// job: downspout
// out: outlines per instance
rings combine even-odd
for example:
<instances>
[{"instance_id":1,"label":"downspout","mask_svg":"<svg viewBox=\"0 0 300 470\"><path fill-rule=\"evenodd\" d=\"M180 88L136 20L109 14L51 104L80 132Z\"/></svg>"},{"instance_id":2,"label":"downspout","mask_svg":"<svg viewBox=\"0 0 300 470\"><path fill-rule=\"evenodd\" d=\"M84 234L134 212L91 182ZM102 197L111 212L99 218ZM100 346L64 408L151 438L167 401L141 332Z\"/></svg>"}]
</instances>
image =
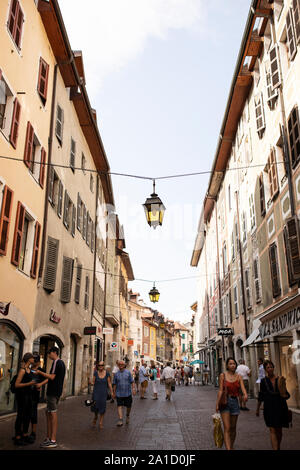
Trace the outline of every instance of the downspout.
<instances>
[{"instance_id":1,"label":"downspout","mask_svg":"<svg viewBox=\"0 0 300 470\"><path fill-rule=\"evenodd\" d=\"M48 142L48 156L47 175L45 195L44 213L43 224L43 230L41 248L40 262L38 278L38 283L41 283L42 279L44 266L45 256L45 250L47 229L48 219L48 210L49 204L48 200L49 194L49 186L52 155L53 132L54 124L55 105L56 95L57 76L57 72L58 64L55 64L54 69L53 77L52 100L51 108L50 125L49 135Z\"/></svg>"}]
</instances>

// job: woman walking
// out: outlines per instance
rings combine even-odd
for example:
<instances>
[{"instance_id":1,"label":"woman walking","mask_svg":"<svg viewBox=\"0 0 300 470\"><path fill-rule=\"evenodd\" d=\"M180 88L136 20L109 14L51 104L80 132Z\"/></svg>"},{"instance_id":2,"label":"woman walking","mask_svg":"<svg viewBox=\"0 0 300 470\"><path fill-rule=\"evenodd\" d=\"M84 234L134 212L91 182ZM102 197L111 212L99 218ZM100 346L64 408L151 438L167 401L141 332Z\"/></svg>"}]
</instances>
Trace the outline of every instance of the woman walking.
<instances>
[{"instance_id":1,"label":"woman walking","mask_svg":"<svg viewBox=\"0 0 300 470\"><path fill-rule=\"evenodd\" d=\"M153 400L157 400L158 398L157 393L158 395L157 388L157 371L155 366L154 361L151 361L151 368L149 374L150 374L150 378L152 385L153 396Z\"/></svg>"},{"instance_id":2,"label":"woman walking","mask_svg":"<svg viewBox=\"0 0 300 470\"><path fill-rule=\"evenodd\" d=\"M270 429L270 434L272 449L275 450L280 450L280 447L282 439L282 427L289 428L289 414L286 400L290 398L290 395L286 389L284 377L279 377L274 374L274 364L269 360L264 363L264 368L266 373L266 377L261 379L256 415L259 416L260 408L263 401L264 405L264 409L263 413L266 426Z\"/></svg>"},{"instance_id":3,"label":"woman walking","mask_svg":"<svg viewBox=\"0 0 300 470\"><path fill-rule=\"evenodd\" d=\"M17 415L15 423L15 445L24 445L33 443L34 439L28 435L28 431L31 419L32 405L32 390L36 383L32 378L30 367L34 362L34 356L30 353L26 353L23 358L22 363L15 382L17 410Z\"/></svg>"},{"instance_id":4,"label":"woman walking","mask_svg":"<svg viewBox=\"0 0 300 470\"><path fill-rule=\"evenodd\" d=\"M96 366L96 370L94 373L93 383L94 387L93 392L92 399L95 403L93 410L94 409L95 416L93 422L93 427L95 427L97 422L98 417L98 413L100 414L99 427L103 430L103 422L104 416L106 409L106 404L107 400L108 390L109 388L111 396L113 396L112 384L110 375L107 370L105 370L104 362L100 361Z\"/></svg>"},{"instance_id":5,"label":"woman walking","mask_svg":"<svg viewBox=\"0 0 300 470\"><path fill-rule=\"evenodd\" d=\"M134 380L136 393L140 392L139 391L139 367L137 364L134 370Z\"/></svg>"},{"instance_id":6,"label":"woman walking","mask_svg":"<svg viewBox=\"0 0 300 470\"><path fill-rule=\"evenodd\" d=\"M226 362L226 372L221 374L219 378L219 390L217 398L216 411L221 413L224 429L224 441L227 450L233 450L233 448L236 436L236 430L238 415L240 414L239 399L240 389L245 403L248 399L247 393L242 379L240 375L236 374L237 363L234 358L228 358ZM220 400L225 389L227 392L227 404L223 407L220 405Z\"/></svg>"}]
</instances>

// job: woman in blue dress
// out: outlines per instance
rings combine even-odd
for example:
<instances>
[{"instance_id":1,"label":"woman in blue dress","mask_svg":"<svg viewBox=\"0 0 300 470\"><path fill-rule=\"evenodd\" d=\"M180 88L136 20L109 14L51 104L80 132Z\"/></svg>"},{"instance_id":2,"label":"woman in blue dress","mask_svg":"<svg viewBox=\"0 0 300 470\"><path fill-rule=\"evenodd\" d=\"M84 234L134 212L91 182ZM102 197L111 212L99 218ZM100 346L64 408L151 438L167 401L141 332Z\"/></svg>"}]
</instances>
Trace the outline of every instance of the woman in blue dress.
<instances>
[{"instance_id":1,"label":"woman in blue dress","mask_svg":"<svg viewBox=\"0 0 300 470\"><path fill-rule=\"evenodd\" d=\"M96 365L96 369L94 373L93 383L94 387L93 392L92 399L95 403L92 409L95 413L95 417L93 421L93 425L95 428L98 418L98 414L100 414L100 418L99 425L101 430L103 427L103 422L104 416L106 409L106 404L107 400L108 388L112 397L112 389L111 378L109 374L105 369L103 360Z\"/></svg>"}]
</instances>

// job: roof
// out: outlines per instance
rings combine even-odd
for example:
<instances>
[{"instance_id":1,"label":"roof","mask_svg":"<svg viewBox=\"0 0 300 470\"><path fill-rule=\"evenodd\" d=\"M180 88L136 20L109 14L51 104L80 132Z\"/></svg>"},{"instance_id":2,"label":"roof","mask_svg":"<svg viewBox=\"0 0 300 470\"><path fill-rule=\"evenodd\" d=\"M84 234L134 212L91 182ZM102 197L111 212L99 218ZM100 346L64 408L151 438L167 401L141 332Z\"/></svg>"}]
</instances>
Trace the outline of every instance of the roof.
<instances>
[{"instance_id":1,"label":"roof","mask_svg":"<svg viewBox=\"0 0 300 470\"><path fill-rule=\"evenodd\" d=\"M175 330L183 330L188 331L188 330L185 326L178 322L175 322Z\"/></svg>"}]
</instances>

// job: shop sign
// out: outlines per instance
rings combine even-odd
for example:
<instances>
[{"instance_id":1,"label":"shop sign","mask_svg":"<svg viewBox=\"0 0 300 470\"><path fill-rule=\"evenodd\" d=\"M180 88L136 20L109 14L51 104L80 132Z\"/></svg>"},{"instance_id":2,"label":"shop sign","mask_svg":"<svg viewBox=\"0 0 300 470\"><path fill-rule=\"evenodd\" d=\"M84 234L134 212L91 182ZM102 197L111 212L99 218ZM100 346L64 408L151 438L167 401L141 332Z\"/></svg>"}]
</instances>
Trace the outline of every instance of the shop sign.
<instances>
[{"instance_id":1,"label":"shop sign","mask_svg":"<svg viewBox=\"0 0 300 470\"><path fill-rule=\"evenodd\" d=\"M103 334L112 334L114 333L114 329L112 328L103 328Z\"/></svg>"},{"instance_id":2,"label":"shop sign","mask_svg":"<svg viewBox=\"0 0 300 470\"><path fill-rule=\"evenodd\" d=\"M91 326L89 327L85 327L84 330L84 335L96 335L97 329L97 327L95 326Z\"/></svg>"},{"instance_id":3,"label":"shop sign","mask_svg":"<svg viewBox=\"0 0 300 470\"><path fill-rule=\"evenodd\" d=\"M11 302L6 303L0 302L0 313L6 316L8 315L9 311L10 304Z\"/></svg>"},{"instance_id":4,"label":"shop sign","mask_svg":"<svg viewBox=\"0 0 300 470\"><path fill-rule=\"evenodd\" d=\"M137 358L139 354L138 351L134 351L134 356L137 356Z\"/></svg>"},{"instance_id":5,"label":"shop sign","mask_svg":"<svg viewBox=\"0 0 300 470\"><path fill-rule=\"evenodd\" d=\"M300 327L300 306L299 306L267 322L262 324L259 328L260 336L263 339L267 337L279 335L283 333L291 330Z\"/></svg>"},{"instance_id":6,"label":"shop sign","mask_svg":"<svg viewBox=\"0 0 300 470\"><path fill-rule=\"evenodd\" d=\"M116 342L111 342L110 345L110 351L114 351L118 350L118 343Z\"/></svg>"},{"instance_id":7,"label":"shop sign","mask_svg":"<svg viewBox=\"0 0 300 470\"><path fill-rule=\"evenodd\" d=\"M50 317L50 321L52 321L52 322L57 324L60 323L61 319L61 318L56 316L56 314L52 308L51 310Z\"/></svg>"},{"instance_id":8,"label":"shop sign","mask_svg":"<svg viewBox=\"0 0 300 470\"><path fill-rule=\"evenodd\" d=\"M160 323L160 328L165 328L165 324L164 323Z\"/></svg>"},{"instance_id":9,"label":"shop sign","mask_svg":"<svg viewBox=\"0 0 300 470\"><path fill-rule=\"evenodd\" d=\"M233 328L218 328L217 330L217 334L223 336L229 336L234 334Z\"/></svg>"},{"instance_id":10,"label":"shop sign","mask_svg":"<svg viewBox=\"0 0 300 470\"><path fill-rule=\"evenodd\" d=\"M132 339L128 339L128 346L133 346L134 344L134 340Z\"/></svg>"}]
</instances>

